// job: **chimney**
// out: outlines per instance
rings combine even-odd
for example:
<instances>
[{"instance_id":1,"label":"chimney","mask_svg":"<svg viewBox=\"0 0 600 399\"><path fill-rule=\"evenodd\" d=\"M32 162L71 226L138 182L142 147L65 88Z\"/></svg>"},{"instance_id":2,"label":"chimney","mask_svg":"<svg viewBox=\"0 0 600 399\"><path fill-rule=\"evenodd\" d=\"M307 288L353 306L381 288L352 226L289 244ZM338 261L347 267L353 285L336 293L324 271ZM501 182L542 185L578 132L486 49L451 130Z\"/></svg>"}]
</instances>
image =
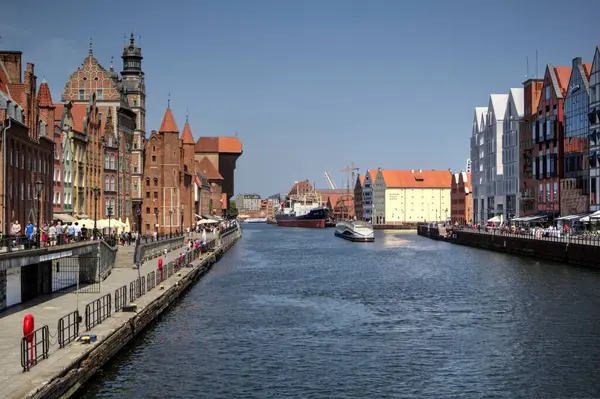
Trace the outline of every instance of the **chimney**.
<instances>
[{"instance_id":1,"label":"chimney","mask_svg":"<svg viewBox=\"0 0 600 399\"><path fill-rule=\"evenodd\" d=\"M18 51L0 51L0 63L4 64L8 77L10 83L16 83L14 84L22 83L21 77L22 65L22 52Z\"/></svg>"}]
</instances>

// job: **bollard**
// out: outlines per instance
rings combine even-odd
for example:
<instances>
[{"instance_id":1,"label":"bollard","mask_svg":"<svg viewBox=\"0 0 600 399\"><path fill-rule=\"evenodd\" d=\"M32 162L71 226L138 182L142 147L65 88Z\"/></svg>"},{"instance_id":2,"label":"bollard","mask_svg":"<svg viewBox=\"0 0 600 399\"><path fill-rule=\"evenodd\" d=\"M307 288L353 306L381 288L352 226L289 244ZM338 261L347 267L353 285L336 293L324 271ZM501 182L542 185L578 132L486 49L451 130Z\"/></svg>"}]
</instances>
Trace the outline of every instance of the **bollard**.
<instances>
[{"instance_id":1,"label":"bollard","mask_svg":"<svg viewBox=\"0 0 600 399\"><path fill-rule=\"evenodd\" d=\"M29 344L30 348L29 358L27 363L33 362L34 357L32 341L33 341L33 333L35 329L34 318L32 314L28 314L24 316L23 327L23 333L26 339Z\"/></svg>"}]
</instances>

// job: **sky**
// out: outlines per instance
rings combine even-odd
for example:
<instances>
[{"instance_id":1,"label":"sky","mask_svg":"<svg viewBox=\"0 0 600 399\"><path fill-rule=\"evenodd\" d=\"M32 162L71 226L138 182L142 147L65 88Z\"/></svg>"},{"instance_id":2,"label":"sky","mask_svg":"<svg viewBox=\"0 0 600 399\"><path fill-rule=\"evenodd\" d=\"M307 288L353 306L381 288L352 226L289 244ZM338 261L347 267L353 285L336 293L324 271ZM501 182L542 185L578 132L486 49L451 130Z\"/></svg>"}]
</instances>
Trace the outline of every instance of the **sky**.
<instances>
[{"instance_id":1,"label":"sky","mask_svg":"<svg viewBox=\"0 0 600 399\"><path fill-rule=\"evenodd\" d=\"M593 18L600 13L599 0L544 1L396 0L191 0L164 2L106 0L102 2L21 0L1 5L3 17L0 23L0 48L23 51L24 61L35 63L37 77L46 79L57 102L70 75L87 56L91 37L95 56L107 69L112 55L119 71L125 36L133 31L142 45L147 91L147 130L158 130L170 93L171 107L181 130L187 113L194 136L239 136L245 153L238 159L234 191L267 195L288 191L297 180L310 179L320 188L327 188L323 172L330 172L338 188L347 185L348 173L339 171L353 164L364 174L367 169L466 169L474 106L487 106L490 93L507 93L510 87L520 87L527 76L535 78L538 51L538 76L543 77L545 64L568 65L578 56L590 63L600 39L600 25Z\"/></svg>"}]
</instances>

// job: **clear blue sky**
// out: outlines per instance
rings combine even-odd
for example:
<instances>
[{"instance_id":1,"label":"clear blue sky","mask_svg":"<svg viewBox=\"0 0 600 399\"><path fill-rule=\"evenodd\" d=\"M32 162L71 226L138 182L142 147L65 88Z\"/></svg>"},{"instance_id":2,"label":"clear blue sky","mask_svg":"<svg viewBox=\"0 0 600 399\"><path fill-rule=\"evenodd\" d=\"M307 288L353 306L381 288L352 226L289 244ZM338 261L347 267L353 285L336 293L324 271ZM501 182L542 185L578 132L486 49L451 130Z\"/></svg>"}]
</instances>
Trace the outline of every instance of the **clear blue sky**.
<instances>
[{"instance_id":1,"label":"clear blue sky","mask_svg":"<svg viewBox=\"0 0 600 399\"><path fill-rule=\"evenodd\" d=\"M89 36L93 39L94 53L107 68L111 55L120 62L124 35L132 31L141 36L148 93L147 131L158 128L171 91L171 104L181 130L188 107L193 132L196 137L239 134L245 148L236 172L236 191L267 195L289 189L295 180L308 178L325 188L323 172L330 171L339 187L347 176L338 170L354 161L362 170L379 167L394 169L463 169L468 156L473 107L487 105L489 93L506 93L510 87L519 87L526 75L526 57L530 60L530 75L535 74L535 51L539 48L539 72L542 76L545 63L568 66L576 55L591 63L595 46L600 43L600 27L592 17L600 12L599 0L495 1L308 0L118 1L104 2L20 0L1 5L0 48L22 50L26 60L35 62L38 77L45 77L57 102L69 75L87 56Z\"/></svg>"}]
</instances>

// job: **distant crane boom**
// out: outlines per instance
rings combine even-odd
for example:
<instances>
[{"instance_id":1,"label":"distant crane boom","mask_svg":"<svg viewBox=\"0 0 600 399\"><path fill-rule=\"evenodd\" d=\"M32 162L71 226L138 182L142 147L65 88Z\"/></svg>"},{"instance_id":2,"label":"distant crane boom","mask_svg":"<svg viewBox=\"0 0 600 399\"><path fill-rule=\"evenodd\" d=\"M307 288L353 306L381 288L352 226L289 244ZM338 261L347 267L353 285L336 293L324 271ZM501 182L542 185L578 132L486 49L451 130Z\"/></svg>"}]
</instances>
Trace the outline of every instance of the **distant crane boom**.
<instances>
[{"instance_id":1,"label":"distant crane boom","mask_svg":"<svg viewBox=\"0 0 600 399\"><path fill-rule=\"evenodd\" d=\"M326 181L330 188L330 189L335 190L336 188L335 184L332 179L329 173L328 172L324 172L325 178Z\"/></svg>"}]
</instances>

